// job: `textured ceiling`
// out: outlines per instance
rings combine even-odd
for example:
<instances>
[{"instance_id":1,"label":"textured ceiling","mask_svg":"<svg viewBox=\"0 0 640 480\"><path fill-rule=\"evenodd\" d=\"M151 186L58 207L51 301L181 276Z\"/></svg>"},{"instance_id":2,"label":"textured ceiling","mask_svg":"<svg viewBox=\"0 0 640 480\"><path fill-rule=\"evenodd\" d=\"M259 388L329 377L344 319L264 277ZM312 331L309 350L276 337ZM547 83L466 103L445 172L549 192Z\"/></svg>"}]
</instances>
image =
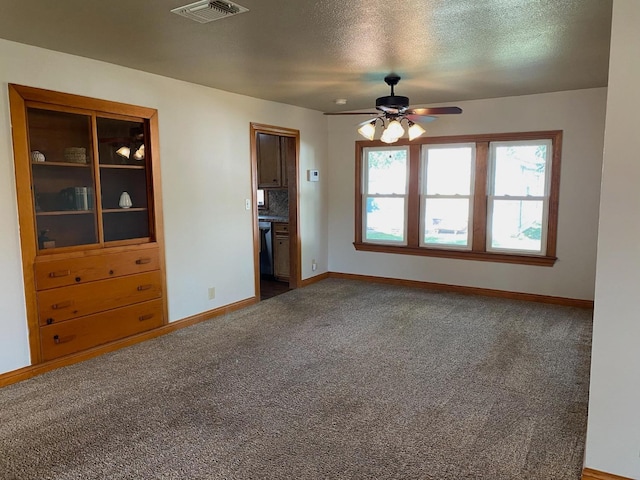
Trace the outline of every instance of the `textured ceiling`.
<instances>
[{"instance_id":1,"label":"textured ceiling","mask_svg":"<svg viewBox=\"0 0 640 480\"><path fill-rule=\"evenodd\" d=\"M169 12L193 0L0 0L0 38L96 59L241 94L328 112L373 107L376 97L390 93L382 78L391 71L403 76L395 94L409 96L413 105L606 86L607 80L612 0L351 0L234 0L251 11L203 25ZM347 105L335 105L336 98L347 98Z\"/></svg>"}]
</instances>

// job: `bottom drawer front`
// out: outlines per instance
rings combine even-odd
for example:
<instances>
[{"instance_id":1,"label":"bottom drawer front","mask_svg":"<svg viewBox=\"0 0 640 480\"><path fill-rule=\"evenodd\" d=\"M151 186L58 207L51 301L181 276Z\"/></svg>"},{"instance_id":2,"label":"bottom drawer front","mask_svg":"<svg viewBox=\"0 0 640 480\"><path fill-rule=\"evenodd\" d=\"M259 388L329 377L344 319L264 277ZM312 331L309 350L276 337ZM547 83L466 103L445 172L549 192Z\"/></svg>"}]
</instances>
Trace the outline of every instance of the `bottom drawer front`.
<instances>
[{"instance_id":1,"label":"bottom drawer front","mask_svg":"<svg viewBox=\"0 0 640 480\"><path fill-rule=\"evenodd\" d=\"M121 308L42 327L40 331L43 360L49 360L80 351L158 327L163 324L163 315L162 300L155 300Z\"/></svg>"}]
</instances>

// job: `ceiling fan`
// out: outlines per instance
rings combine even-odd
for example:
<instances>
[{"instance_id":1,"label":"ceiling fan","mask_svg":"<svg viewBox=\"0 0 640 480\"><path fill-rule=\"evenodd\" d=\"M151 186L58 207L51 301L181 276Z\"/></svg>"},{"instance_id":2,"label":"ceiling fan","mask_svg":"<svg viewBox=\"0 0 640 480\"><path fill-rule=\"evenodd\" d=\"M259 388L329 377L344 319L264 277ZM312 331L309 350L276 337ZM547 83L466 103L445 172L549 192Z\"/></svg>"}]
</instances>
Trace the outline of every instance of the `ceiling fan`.
<instances>
[{"instance_id":1,"label":"ceiling fan","mask_svg":"<svg viewBox=\"0 0 640 480\"><path fill-rule=\"evenodd\" d=\"M423 134L425 130L417 122L426 122L435 120L434 115L459 114L463 111L458 107L443 107L409 108L409 97L395 95L394 88L402 78L396 74L392 73L384 78L385 83L391 87L391 95L376 98L376 106L377 112L347 112L325 113L325 115L378 115L374 119L363 122L357 131L370 141L374 139L376 125L379 120L383 128L383 132L380 140L386 143L394 143L405 133L404 128L401 124L403 120L407 121L409 132L409 141Z\"/></svg>"}]
</instances>

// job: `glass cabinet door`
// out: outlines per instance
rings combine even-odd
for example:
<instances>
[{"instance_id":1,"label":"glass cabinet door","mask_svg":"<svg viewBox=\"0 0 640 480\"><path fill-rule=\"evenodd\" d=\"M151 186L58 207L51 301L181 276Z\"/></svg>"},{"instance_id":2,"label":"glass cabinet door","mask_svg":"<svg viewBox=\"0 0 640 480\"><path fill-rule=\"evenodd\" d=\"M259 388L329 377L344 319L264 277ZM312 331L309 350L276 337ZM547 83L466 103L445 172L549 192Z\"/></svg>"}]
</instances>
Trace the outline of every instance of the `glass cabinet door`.
<instances>
[{"instance_id":1,"label":"glass cabinet door","mask_svg":"<svg viewBox=\"0 0 640 480\"><path fill-rule=\"evenodd\" d=\"M99 238L95 205L96 194L92 142L92 116L87 114L32 108L27 108L29 146L34 207L39 250L99 243Z\"/></svg>"},{"instance_id":2,"label":"glass cabinet door","mask_svg":"<svg viewBox=\"0 0 640 480\"><path fill-rule=\"evenodd\" d=\"M132 121L116 118L98 117L96 121L97 128L103 234L105 242L111 242L151 237L151 216L149 210L151 191L147 156L145 152L145 146L148 140L148 126L145 121Z\"/></svg>"}]
</instances>

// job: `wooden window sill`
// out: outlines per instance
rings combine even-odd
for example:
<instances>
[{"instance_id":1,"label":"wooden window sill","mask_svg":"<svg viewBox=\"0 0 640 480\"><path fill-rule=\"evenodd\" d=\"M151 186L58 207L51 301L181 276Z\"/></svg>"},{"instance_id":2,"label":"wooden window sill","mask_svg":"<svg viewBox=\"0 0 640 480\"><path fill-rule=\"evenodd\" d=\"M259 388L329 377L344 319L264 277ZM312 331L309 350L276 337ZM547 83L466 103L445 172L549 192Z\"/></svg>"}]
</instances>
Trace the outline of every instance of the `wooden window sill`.
<instances>
[{"instance_id":1,"label":"wooden window sill","mask_svg":"<svg viewBox=\"0 0 640 480\"><path fill-rule=\"evenodd\" d=\"M481 252L454 250L420 247L400 246L353 242L355 250L362 251L398 254L435 257L482 261L552 267L555 263L558 257L550 256L541 256L517 254L511 254L488 252Z\"/></svg>"}]
</instances>

